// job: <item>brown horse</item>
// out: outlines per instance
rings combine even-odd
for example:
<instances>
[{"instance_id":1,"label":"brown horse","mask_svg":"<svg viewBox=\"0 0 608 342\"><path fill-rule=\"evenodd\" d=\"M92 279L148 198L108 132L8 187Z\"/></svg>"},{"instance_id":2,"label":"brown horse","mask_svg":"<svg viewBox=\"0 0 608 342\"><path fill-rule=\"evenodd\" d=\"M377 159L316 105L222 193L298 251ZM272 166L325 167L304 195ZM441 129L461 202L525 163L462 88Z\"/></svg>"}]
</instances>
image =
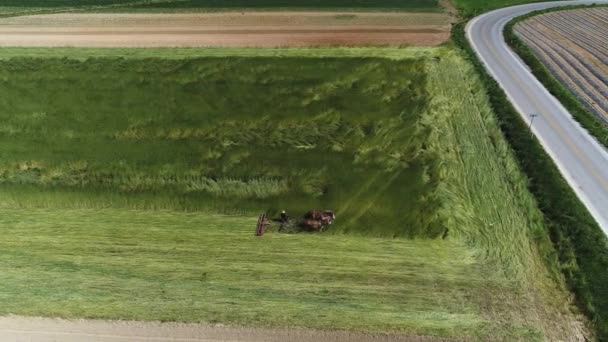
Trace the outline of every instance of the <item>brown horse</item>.
<instances>
[{"instance_id":1,"label":"brown horse","mask_svg":"<svg viewBox=\"0 0 608 342\"><path fill-rule=\"evenodd\" d=\"M327 226L332 224L336 216L334 212L329 210L320 211L316 210L311 210L304 215L304 219L301 225L305 228L310 230L319 231L323 230Z\"/></svg>"}]
</instances>

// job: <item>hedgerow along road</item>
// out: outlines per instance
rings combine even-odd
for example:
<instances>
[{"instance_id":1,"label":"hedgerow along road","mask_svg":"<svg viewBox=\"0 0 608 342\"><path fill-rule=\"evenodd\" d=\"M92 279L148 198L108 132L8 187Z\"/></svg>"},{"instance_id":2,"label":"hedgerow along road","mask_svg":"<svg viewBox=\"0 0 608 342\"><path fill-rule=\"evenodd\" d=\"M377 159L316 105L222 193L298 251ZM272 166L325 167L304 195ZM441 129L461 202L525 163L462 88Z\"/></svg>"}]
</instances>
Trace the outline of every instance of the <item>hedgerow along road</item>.
<instances>
[{"instance_id":1,"label":"hedgerow along road","mask_svg":"<svg viewBox=\"0 0 608 342\"><path fill-rule=\"evenodd\" d=\"M530 126L533 133L556 164L562 174L603 230L608 236L608 152L585 130L577 123L565 108L533 75L529 69L509 47L504 39L503 30L507 23L517 17L535 11L561 6L601 4L608 4L607 0L601 1L564 1L529 4L516 6L495 10L479 16L470 21L466 27L467 38L484 66L505 92L511 102L523 118Z\"/></svg>"}]
</instances>

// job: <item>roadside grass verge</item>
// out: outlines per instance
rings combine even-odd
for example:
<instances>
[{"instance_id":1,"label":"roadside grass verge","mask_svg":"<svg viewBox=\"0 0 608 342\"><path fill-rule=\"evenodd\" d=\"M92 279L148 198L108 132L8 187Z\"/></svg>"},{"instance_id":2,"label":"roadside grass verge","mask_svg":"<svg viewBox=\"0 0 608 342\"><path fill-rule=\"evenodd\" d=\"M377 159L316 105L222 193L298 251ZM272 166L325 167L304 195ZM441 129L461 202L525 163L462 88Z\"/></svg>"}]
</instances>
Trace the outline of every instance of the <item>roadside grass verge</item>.
<instances>
[{"instance_id":1,"label":"roadside grass verge","mask_svg":"<svg viewBox=\"0 0 608 342\"><path fill-rule=\"evenodd\" d=\"M505 7L531 3L538 2L542 2L546 0L453 0L459 12L459 16L464 19L463 22L465 22L469 19L489 11Z\"/></svg>"},{"instance_id":2,"label":"roadside grass verge","mask_svg":"<svg viewBox=\"0 0 608 342\"><path fill-rule=\"evenodd\" d=\"M553 162L536 139L530 135L527 126L508 100L501 88L487 73L466 41L464 24L459 24L452 30L455 43L468 54L468 60L474 64L489 95L492 108L498 117L501 129L514 151L521 168L528 177L528 188L536 198L544 217L544 224L548 231L559 261L559 268L566 279L568 286L574 294L579 308L592 320L599 339L606 339L608 335L607 305L608 295L605 285L608 281L605 270L608 269L608 251L606 237L586 209L566 182Z\"/></svg>"}]
</instances>

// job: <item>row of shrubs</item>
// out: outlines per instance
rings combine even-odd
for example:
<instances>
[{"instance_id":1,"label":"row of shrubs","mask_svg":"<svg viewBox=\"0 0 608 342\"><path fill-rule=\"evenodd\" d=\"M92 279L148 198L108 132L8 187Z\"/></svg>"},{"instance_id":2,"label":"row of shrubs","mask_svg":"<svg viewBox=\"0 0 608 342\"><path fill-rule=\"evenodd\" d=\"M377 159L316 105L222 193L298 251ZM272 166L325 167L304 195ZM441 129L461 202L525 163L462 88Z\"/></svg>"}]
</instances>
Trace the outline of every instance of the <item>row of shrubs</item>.
<instances>
[{"instance_id":1,"label":"row of shrubs","mask_svg":"<svg viewBox=\"0 0 608 342\"><path fill-rule=\"evenodd\" d=\"M494 111L499 118L501 129L514 150L521 168L529 177L529 189L534 194L543 213L546 227L559 257L560 267L570 288L575 295L577 306L594 322L599 340L608 340L608 266L608 240L600 228L566 182L553 162L537 140L529 134L527 125L509 101L495 80L488 74L468 43L465 33L465 22L460 22L453 27L453 41L466 52L469 61L475 65L486 87Z\"/></svg>"}]
</instances>

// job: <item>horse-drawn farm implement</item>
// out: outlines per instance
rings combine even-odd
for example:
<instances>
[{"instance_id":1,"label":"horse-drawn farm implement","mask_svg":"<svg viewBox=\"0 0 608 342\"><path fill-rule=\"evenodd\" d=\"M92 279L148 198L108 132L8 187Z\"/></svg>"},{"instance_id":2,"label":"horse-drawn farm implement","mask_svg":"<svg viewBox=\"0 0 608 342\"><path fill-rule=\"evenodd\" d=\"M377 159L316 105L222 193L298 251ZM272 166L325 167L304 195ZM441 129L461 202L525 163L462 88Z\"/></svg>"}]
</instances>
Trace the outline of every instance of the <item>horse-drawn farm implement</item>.
<instances>
[{"instance_id":1,"label":"horse-drawn farm implement","mask_svg":"<svg viewBox=\"0 0 608 342\"><path fill-rule=\"evenodd\" d=\"M272 220L279 225L278 232L298 232L302 231L315 232L321 232L327 229L332 224L336 217L335 213L330 210L309 210L301 219L293 220L288 217L284 210L279 217ZM259 215L255 233L256 236L263 236L265 232L272 224L266 213L263 213Z\"/></svg>"}]
</instances>

